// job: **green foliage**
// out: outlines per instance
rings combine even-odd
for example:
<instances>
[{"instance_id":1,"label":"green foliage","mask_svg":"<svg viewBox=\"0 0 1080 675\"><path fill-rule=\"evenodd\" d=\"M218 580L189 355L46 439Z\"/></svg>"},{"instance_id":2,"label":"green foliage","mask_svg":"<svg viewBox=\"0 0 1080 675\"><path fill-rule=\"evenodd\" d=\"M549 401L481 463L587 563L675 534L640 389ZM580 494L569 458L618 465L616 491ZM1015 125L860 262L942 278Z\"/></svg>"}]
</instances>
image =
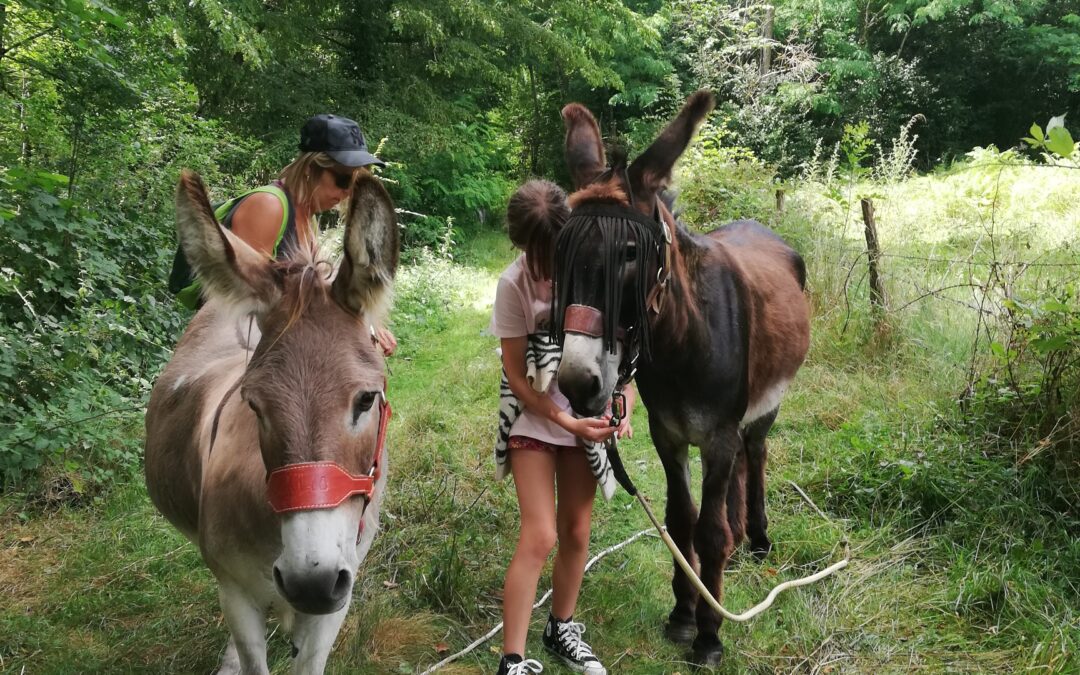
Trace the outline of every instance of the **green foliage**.
<instances>
[{"instance_id":1,"label":"green foliage","mask_svg":"<svg viewBox=\"0 0 1080 675\"><path fill-rule=\"evenodd\" d=\"M730 135L724 128L709 124L700 131L700 141L690 148L680 161L677 185L679 192L678 206L685 209L683 215L686 221L702 229L710 229L733 220L749 218L768 220L774 205L774 171L745 147L728 146L723 143Z\"/></svg>"},{"instance_id":2,"label":"green foliage","mask_svg":"<svg viewBox=\"0 0 1080 675\"><path fill-rule=\"evenodd\" d=\"M1036 454L1051 449L1062 451L1066 461L1077 463L1080 459L1074 437L1080 430L1075 415L1080 409L1080 305L1075 284L1067 284L1061 287L1043 290L1029 299L1009 298L1003 302L1008 318L1002 340L989 343L991 358L973 392L972 413L985 427L990 439L1004 439L1007 445L1021 439L1034 444Z\"/></svg>"},{"instance_id":3,"label":"green foliage","mask_svg":"<svg viewBox=\"0 0 1080 675\"><path fill-rule=\"evenodd\" d=\"M1064 125L1064 114L1051 119L1047 125L1046 132L1037 124L1032 125L1029 132L1032 136L1022 139L1031 147L1040 149L1049 154L1063 160L1070 161L1077 147L1069 131Z\"/></svg>"},{"instance_id":4,"label":"green foliage","mask_svg":"<svg viewBox=\"0 0 1080 675\"><path fill-rule=\"evenodd\" d=\"M140 414L140 404L149 390L149 370L167 354L170 338L182 325L182 318L155 294L164 241L129 237L122 221L103 220L58 193L67 185L66 177L14 168L2 176L6 206L0 239L0 345L0 374L0 481L17 481L50 460L83 482L108 479L115 469L130 469L138 465L138 440L127 433Z\"/></svg>"},{"instance_id":5,"label":"green foliage","mask_svg":"<svg viewBox=\"0 0 1080 675\"><path fill-rule=\"evenodd\" d=\"M735 143L752 148L757 155L777 165L785 176L793 174L820 138L830 147L842 137L844 124L866 119L872 138L880 144L915 114L925 114L926 127L919 135L921 169L940 159L956 156L977 145L1011 146L1018 133L1015 120L1080 109L1076 64L1080 62L1080 20L1071 4L1062 0L1016 3L986 3L963 0L893 0L820 2L806 0L732 5L714 0L680 0L671 4L684 60L695 80L719 91L731 104ZM763 33L770 9L775 13L771 40ZM770 68L763 67L764 51L771 52Z\"/></svg>"}]
</instances>

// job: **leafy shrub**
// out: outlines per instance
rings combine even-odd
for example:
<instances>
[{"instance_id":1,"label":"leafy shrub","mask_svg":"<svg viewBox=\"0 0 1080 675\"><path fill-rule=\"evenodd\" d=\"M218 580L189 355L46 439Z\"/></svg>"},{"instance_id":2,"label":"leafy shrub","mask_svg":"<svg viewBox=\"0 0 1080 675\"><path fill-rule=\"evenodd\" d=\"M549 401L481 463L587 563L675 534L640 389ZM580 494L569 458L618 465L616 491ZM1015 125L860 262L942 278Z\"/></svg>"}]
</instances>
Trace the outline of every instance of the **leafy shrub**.
<instances>
[{"instance_id":1,"label":"leafy shrub","mask_svg":"<svg viewBox=\"0 0 1080 675\"><path fill-rule=\"evenodd\" d=\"M717 126L708 126L701 132L701 141L687 151L680 162L677 183L679 190L679 205L686 210L684 214L688 222L703 229L709 229L732 220L747 218L767 220L774 209L774 171L745 147L727 146L723 143L728 134Z\"/></svg>"},{"instance_id":2,"label":"leafy shrub","mask_svg":"<svg viewBox=\"0 0 1080 675\"><path fill-rule=\"evenodd\" d=\"M1077 286L1073 283L1054 289L1047 289L1031 299L1007 298L1002 302L1005 308L1003 339L989 343L990 355L984 372L973 388L971 405L972 419L988 438L1004 445L1026 447L1025 461L1048 449L1057 449L1076 468L1080 468L1080 333L1080 306L1077 301Z\"/></svg>"},{"instance_id":3,"label":"leafy shrub","mask_svg":"<svg viewBox=\"0 0 1080 675\"><path fill-rule=\"evenodd\" d=\"M426 215L405 220L404 242L407 247L434 246L444 228L443 216L450 216L463 223L483 222L489 214L501 210L516 185L510 177L505 135L493 125L483 121L461 122L454 126L449 137L442 131L435 137L440 143L420 156L400 163L388 175L397 185L391 190L397 202Z\"/></svg>"},{"instance_id":4,"label":"leafy shrub","mask_svg":"<svg viewBox=\"0 0 1080 675\"><path fill-rule=\"evenodd\" d=\"M116 215L99 216L60 196L67 179L52 173L13 169L4 173L0 239L0 385L0 482L18 482L47 462L58 465L77 482L104 480L117 471L137 467L139 436L127 428L118 434L117 421L132 428L140 418L153 373L166 358L174 335L183 327L184 319L164 293L163 272L173 249L168 234L148 227L139 238L130 236L132 225Z\"/></svg>"}]
</instances>

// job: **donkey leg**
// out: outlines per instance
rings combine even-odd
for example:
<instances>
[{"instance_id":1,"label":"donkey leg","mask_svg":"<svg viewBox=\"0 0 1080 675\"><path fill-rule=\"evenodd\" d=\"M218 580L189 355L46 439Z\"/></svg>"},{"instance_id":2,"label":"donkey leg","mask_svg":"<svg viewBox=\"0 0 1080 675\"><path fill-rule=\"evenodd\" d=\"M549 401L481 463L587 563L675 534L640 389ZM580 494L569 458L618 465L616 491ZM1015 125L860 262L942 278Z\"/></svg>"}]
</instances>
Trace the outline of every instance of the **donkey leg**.
<instances>
[{"instance_id":1,"label":"donkey leg","mask_svg":"<svg viewBox=\"0 0 1080 675\"><path fill-rule=\"evenodd\" d=\"M716 430L701 449L703 465L702 505L694 536L694 546L701 560L701 581L714 597L722 601L722 576L729 558L735 546L727 511L727 494L735 465L742 448L742 441L738 428L731 424ZM703 598L699 598L696 610L697 634L692 645L692 658L695 663L707 666L719 665L723 655L723 647L717 634L723 618Z\"/></svg>"},{"instance_id":2,"label":"donkey leg","mask_svg":"<svg viewBox=\"0 0 1080 675\"><path fill-rule=\"evenodd\" d=\"M732 546L733 550L738 547L746 534L747 520L747 462L746 453L740 449L736 457L727 491L727 519L732 538Z\"/></svg>"},{"instance_id":3,"label":"donkey leg","mask_svg":"<svg viewBox=\"0 0 1080 675\"><path fill-rule=\"evenodd\" d=\"M323 615L310 615L297 613L292 638L293 652L292 675L318 675L323 673L327 659L346 616L350 603L346 602L345 606L333 614Z\"/></svg>"},{"instance_id":4,"label":"donkey leg","mask_svg":"<svg viewBox=\"0 0 1080 675\"><path fill-rule=\"evenodd\" d=\"M653 424L650 418L650 430L666 474L667 486L667 498L665 520L668 532L680 551L696 570L698 566L692 539L697 516L697 510L691 494L687 444L673 440L659 424ZM665 634L668 639L678 644L690 644L696 632L695 611L697 591L683 570L673 561L674 572L672 580L672 588L675 598L675 605L665 626Z\"/></svg>"},{"instance_id":5,"label":"donkey leg","mask_svg":"<svg viewBox=\"0 0 1080 675\"><path fill-rule=\"evenodd\" d=\"M269 671L267 665L265 631L266 616L264 608L260 607L244 592L243 588L228 581L219 581L219 597L225 619L231 634L230 641L218 672L223 675L237 673L248 675L268 675Z\"/></svg>"},{"instance_id":6,"label":"donkey leg","mask_svg":"<svg viewBox=\"0 0 1080 675\"><path fill-rule=\"evenodd\" d=\"M767 519L765 505L765 477L767 458L766 436L777 416L778 408L774 408L771 412L756 420L744 430L744 444L747 461L746 501L747 505L747 531L751 551L758 560L763 560L771 550L772 544L767 535Z\"/></svg>"}]
</instances>

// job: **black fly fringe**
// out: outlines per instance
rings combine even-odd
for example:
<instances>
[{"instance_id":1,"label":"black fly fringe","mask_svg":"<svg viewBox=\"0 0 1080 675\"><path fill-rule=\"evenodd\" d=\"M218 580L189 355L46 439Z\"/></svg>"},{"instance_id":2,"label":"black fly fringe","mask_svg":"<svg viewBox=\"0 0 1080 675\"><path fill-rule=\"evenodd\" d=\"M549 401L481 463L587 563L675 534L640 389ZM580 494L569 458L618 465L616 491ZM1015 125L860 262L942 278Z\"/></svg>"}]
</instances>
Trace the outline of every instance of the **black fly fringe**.
<instances>
[{"instance_id":1,"label":"black fly fringe","mask_svg":"<svg viewBox=\"0 0 1080 675\"><path fill-rule=\"evenodd\" d=\"M599 308L603 315L604 347L610 354L616 351L617 333L622 317L624 285L628 264L637 266L631 286L634 317L626 317L626 323L639 335L627 334L627 350L635 340L640 340L643 354L649 358L651 342L646 305L650 276L655 276L658 266L658 242L655 228L637 219L610 215L572 214L557 237L553 273L552 331L554 339L561 345L565 337L563 313L569 305L576 271L594 264L601 264L603 273L603 294L595 297L603 304ZM598 233L600 237L599 249L588 248ZM585 255L595 255L595 261L580 259ZM573 298L576 303L584 304L585 298ZM636 254L631 258L628 254L632 246Z\"/></svg>"}]
</instances>

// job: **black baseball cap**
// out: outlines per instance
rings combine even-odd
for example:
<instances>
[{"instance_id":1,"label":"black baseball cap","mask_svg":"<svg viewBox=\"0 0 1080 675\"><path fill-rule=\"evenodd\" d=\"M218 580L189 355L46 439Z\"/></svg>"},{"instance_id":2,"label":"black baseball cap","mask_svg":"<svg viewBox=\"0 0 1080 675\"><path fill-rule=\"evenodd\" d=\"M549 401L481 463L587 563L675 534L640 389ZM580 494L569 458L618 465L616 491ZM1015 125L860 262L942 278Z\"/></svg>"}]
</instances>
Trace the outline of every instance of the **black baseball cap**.
<instances>
[{"instance_id":1,"label":"black baseball cap","mask_svg":"<svg viewBox=\"0 0 1080 675\"><path fill-rule=\"evenodd\" d=\"M305 152L323 152L342 165L348 167L360 167L374 164L385 167L384 162L368 151L363 133L357 123L350 119L330 114L321 114L309 118L304 124L301 130L299 149Z\"/></svg>"}]
</instances>

